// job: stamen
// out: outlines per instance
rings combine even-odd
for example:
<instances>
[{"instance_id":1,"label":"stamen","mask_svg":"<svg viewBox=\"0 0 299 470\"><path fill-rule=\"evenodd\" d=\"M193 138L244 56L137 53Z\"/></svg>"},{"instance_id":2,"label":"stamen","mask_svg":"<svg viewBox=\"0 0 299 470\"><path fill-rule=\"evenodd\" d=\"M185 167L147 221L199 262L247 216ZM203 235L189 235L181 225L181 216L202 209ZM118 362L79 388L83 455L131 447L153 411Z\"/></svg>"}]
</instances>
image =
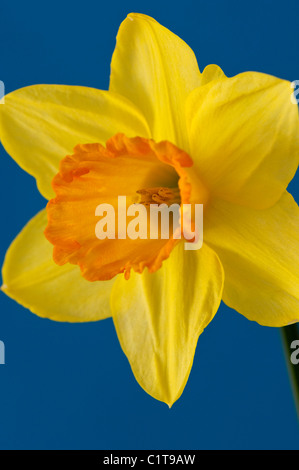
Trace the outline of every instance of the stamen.
<instances>
[{"instance_id":1,"label":"stamen","mask_svg":"<svg viewBox=\"0 0 299 470\"><path fill-rule=\"evenodd\" d=\"M180 204L181 202L180 192L179 188L156 187L158 188L151 188L141 189L136 192L136 201L134 197L134 202L148 206L151 204L165 204L169 205L176 204Z\"/></svg>"}]
</instances>

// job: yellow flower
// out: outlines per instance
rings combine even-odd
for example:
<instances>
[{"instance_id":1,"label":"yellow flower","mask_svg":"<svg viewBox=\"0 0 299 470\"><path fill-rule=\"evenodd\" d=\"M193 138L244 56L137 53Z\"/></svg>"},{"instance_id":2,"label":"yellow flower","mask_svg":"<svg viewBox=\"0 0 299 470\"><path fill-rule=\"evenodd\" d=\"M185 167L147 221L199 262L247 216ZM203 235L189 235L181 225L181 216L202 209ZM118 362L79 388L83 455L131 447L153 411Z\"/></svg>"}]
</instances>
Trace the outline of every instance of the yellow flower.
<instances>
[{"instance_id":1,"label":"yellow flower","mask_svg":"<svg viewBox=\"0 0 299 470\"><path fill-rule=\"evenodd\" d=\"M217 311L221 300L251 320L267 326L282 326L299 320L298 265L299 213L298 206L286 189L298 166L299 148L298 107L291 102L292 87L289 82L264 74L247 72L228 79L218 66L210 65L200 74L194 54L183 41L151 18L138 14L130 14L120 27L112 60L109 92L74 86L38 85L17 90L5 96L5 104L0 106L0 136L3 146L22 168L35 177L41 194L50 201L48 205L49 219L46 235L54 246L54 262L52 257L53 247L44 236L47 219L46 209L27 224L8 250L3 269L3 291L36 314L58 321L80 322L101 320L112 315L119 340L139 384L152 396L171 405L181 395L189 375L198 338ZM183 243L142 240L97 240L90 235L95 225L94 208L100 201L112 202L118 194L144 194L147 202L165 192L175 199L204 204L204 244L199 251L185 251Z\"/></svg>"}]
</instances>

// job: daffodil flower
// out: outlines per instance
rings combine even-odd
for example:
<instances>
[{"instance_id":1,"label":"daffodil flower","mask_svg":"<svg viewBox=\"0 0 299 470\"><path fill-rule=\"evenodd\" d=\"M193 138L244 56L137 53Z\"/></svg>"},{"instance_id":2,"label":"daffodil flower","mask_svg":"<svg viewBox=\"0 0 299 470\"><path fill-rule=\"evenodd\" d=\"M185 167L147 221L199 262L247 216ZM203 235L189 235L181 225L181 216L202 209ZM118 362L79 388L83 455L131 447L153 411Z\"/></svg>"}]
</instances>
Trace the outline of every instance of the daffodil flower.
<instances>
[{"instance_id":1,"label":"daffodil flower","mask_svg":"<svg viewBox=\"0 0 299 470\"><path fill-rule=\"evenodd\" d=\"M97 321L112 316L120 343L138 382L150 395L170 405L179 398L188 379L198 338L217 312L221 299L231 308L262 325L278 327L299 321L299 209L286 189L298 166L299 148L299 130L298 107L290 100L294 90L289 82L264 74L249 71L228 79L217 65L210 65L200 73L194 53L181 39L149 17L139 14L130 14L120 27L112 60L109 92L76 86L36 85L17 90L7 95L0 109L0 138L5 149L23 169L35 177L41 194L49 200L47 208L30 221L8 249L3 268L3 292L39 316L58 321L77 322ZM118 195L126 195L131 200L142 194L141 202L150 204L167 193L168 200L204 204L204 241L199 251L186 251L182 242L175 240L97 240L94 234L96 206L103 201L114 205Z\"/></svg>"}]
</instances>

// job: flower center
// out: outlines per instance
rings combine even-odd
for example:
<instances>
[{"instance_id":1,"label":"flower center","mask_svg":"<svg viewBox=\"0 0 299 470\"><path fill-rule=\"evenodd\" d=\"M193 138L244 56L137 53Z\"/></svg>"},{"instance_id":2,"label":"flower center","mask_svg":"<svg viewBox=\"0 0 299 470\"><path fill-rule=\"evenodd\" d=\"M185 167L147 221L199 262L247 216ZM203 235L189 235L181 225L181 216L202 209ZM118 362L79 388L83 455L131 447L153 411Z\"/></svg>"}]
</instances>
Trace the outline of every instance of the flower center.
<instances>
[{"instance_id":1,"label":"flower center","mask_svg":"<svg viewBox=\"0 0 299 470\"><path fill-rule=\"evenodd\" d=\"M175 209L172 205L184 206L196 203L205 204L208 196L206 190L192 170L193 162L189 155L168 141L156 142L151 139L138 137L130 138L122 134L116 134L107 141L105 146L97 143L78 145L73 154L65 157L61 162L59 172L54 178L53 187L57 196L48 202L48 225L45 231L46 238L54 245L53 259L59 266L67 263L76 264L80 267L83 277L90 281L107 280L122 272L128 277L131 269L140 273L147 267L150 272L154 272L161 267L163 260L169 256L173 247L180 241L175 236L173 220ZM152 205L166 205L165 209L169 209L169 219L165 219L168 226L167 237L160 236L165 231L159 226L157 231L158 236L151 236L151 228L155 233L156 223L151 223L151 209L145 212L133 206L139 203L148 208ZM118 204L120 196L124 204Z\"/></svg>"},{"instance_id":2,"label":"flower center","mask_svg":"<svg viewBox=\"0 0 299 470\"><path fill-rule=\"evenodd\" d=\"M136 191L136 196L133 196L133 202L147 206L151 204L166 204L169 206L173 204L181 204L181 199L180 192L179 188L158 187L154 188L149 188L141 189Z\"/></svg>"}]
</instances>

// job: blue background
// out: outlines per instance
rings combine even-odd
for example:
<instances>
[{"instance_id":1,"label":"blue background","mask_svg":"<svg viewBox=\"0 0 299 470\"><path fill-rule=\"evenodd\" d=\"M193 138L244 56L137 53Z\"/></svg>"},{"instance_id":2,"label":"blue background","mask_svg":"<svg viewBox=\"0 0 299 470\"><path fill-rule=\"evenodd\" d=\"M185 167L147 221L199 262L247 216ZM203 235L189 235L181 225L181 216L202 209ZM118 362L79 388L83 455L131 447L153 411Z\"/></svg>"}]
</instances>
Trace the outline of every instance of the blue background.
<instances>
[{"instance_id":1,"label":"blue background","mask_svg":"<svg viewBox=\"0 0 299 470\"><path fill-rule=\"evenodd\" d=\"M128 363L119 345L111 320L87 324L61 324L38 318L2 294L0 298L0 338L6 344L6 365L0 366L0 448L9 449L299 449L299 430L280 340L280 330L258 326L223 305L213 321L200 338L191 375L182 397L171 409L147 395L134 380ZM104 2L87 0L77 3L63 0L47 2L29 0L0 2L1 42L0 79L5 82L7 92L24 86L38 83L82 85L106 89L108 85L110 61L119 24L130 11L149 14L184 39L195 51L201 70L209 63L218 63L229 76L249 69L266 72L292 81L299 78L298 50L299 46L299 4L298 0L278 1L202 1L149 0ZM23 172L1 149L0 167L1 177L1 206L0 257L2 262L7 247L28 220L46 204L38 192L33 178ZM298 175L290 185L290 190L299 202Z\"/></svg>"}]
</instances>

